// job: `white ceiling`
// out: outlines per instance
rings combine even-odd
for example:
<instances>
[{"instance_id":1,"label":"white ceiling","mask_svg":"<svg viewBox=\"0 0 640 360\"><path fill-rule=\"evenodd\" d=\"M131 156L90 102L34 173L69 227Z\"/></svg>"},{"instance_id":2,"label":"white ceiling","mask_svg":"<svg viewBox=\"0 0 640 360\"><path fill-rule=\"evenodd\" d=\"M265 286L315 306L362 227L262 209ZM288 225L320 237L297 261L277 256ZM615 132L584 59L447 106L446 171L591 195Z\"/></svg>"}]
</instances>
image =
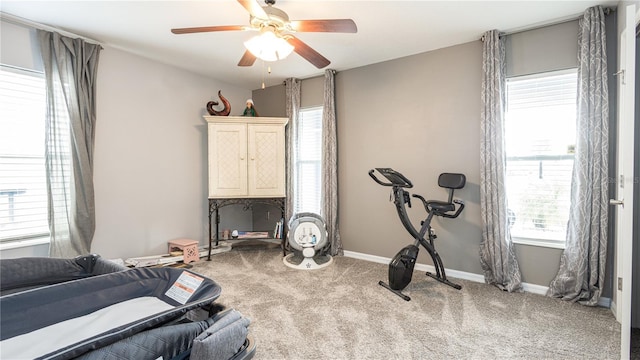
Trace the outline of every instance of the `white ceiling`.
<instances>
[{"instance_id":1,"label":"white ceiling","mask_svg":"<svg viewBox=\"0 0 640 360\"><path fill-rule=\"evenodd\" d=\"M170 28L222 25L249 25L249 14L236 0L182 1L21 1L1 0L0 10L4 13L73 33L98 41L106 47L112 46L248 89L259 89L263 77L267 86L278 84L288 77L307 78L323 74L324 69L318 69L295 53L282 61L264 64L260 59L251 67L238 67L237 63L244 52L243 42L253 36L255 32L237 31L176 35L170 32ZM494 29L510 32L577 17L588 7L598 4L615 6L618 1L580 1L576 0L552 1L424 1L394 1L278 0L275 6L286 12L292 20L351 18L357 23L358 34L324 33L298 33L297 37L332 61L328 67L340 71L476 40L486 31ZM264 75L270 64L271 74Z\"/></svg>"}]
</instances>

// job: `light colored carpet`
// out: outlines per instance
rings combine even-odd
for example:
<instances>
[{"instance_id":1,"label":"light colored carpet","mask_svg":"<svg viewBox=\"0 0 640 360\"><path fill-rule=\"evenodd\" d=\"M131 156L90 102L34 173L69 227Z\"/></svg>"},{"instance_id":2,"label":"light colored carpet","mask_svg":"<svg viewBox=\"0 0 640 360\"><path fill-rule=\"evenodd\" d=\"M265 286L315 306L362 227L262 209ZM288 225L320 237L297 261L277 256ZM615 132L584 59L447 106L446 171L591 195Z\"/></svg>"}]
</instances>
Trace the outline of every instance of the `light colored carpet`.
<instances>
[{"instance_id":1,"label":"light colored carpet","mask_svg":"<svg viewBox=\"0 0 640 360\"><path fill-rule=\"evenodd\" d=\"M412 282L404 291L413 299L408 303L376 283L387 278L387 265L336 256L334 263L325 269L306 271L291 269L283 264L281 251L278 247L245 245L235 247L231 252L213 255L211 262L202 261L194 264L192 270L209 277L222 286L222 294L218 302L239 311L251 320L250 332L257 342L256 359L598 359L619 359L620 327L608 309L587 307L529 293L509 294L489 285L454 279L464 287L459 291L437 282L416 270Z\"/></svg>"}]
</instances>

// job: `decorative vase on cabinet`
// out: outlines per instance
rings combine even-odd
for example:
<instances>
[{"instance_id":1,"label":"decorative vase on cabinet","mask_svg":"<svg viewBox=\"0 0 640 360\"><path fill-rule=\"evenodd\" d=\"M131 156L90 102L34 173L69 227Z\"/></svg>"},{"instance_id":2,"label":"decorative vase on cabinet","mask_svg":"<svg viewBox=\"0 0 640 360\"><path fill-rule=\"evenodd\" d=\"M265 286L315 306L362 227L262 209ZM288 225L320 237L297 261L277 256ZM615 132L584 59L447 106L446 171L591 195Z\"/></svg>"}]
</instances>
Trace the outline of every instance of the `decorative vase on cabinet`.
<instances>
[{"instance_id":1,"label":"decorative vase on cabinet","mask_svg":"<svg viewBox=\"0 0 640 360\"><path fill-rule=\"evenodd\" d=\"M208 126L209 198L236 198L285 197L285 128L288 118L264 117L237 117L231 116L225 117L205 116Z\"/></svg>"}]
</instances>

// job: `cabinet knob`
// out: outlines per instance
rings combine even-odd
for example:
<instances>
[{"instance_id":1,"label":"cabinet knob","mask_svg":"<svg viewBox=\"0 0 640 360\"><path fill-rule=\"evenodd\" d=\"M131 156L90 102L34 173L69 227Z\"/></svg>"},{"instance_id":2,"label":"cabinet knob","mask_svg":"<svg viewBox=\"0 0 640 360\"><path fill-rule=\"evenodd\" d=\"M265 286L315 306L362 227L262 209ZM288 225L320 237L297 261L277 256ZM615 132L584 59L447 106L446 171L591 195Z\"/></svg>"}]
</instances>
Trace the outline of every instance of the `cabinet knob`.
<instances>
[{"instance_id":1,"label":"cabinet knob","mask_svg":"<svg viewBox=\"0 0 640 360\"><path fill-rule=\"evenodd\" d=\"M246 158L244 156L240 156L240 160L244 160Z\"/></svg>"}]
</instances>

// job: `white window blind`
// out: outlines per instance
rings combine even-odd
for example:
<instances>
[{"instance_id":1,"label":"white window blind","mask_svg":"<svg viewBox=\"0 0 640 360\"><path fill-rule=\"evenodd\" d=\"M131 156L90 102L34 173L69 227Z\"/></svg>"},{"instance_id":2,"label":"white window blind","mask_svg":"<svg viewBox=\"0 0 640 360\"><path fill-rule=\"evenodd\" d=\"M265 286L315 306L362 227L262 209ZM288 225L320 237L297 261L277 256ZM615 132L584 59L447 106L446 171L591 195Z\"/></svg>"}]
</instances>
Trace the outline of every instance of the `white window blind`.
<instances>
[{"instance_id":1,"label":"white window blind","mask_svg":"<svg viewBox=\"0 0 640 360\"><path fill-rule=\"evenodd\" d=\"M42 73L0 66L0 241L14 240L48 235L47 195L44 160L45 134L45 81Z\"/></svg>"},{"instance_id":2,"label":"white window blind","mask_svg":"<svg viewBox=\"0 0 640 360\"><path fill-rule=\"evenodd\" d=\"M322 175L321 171L322 151L322 107L314 107L316 108L302 109L299 113L295 159L296 166L295 171L295 193L294 212L311 212L320 214L321 206L321 181Z\"/></svg>"},{"instance_id":3,"label":"white window blind","mask_svg":"<svg viewBox=\"0 0 640 360\"><path fill-rule=\"evenodd\" d=\"M550 244L563 245L565 241L567 221L569 216L571 179L574 158L576 127L577 71L574 69L528 76L509 78L507 82L507 104L505 134L505 140L507 160L506 173L506 185L512 237Z\"/></svg>"}]
</instances>

